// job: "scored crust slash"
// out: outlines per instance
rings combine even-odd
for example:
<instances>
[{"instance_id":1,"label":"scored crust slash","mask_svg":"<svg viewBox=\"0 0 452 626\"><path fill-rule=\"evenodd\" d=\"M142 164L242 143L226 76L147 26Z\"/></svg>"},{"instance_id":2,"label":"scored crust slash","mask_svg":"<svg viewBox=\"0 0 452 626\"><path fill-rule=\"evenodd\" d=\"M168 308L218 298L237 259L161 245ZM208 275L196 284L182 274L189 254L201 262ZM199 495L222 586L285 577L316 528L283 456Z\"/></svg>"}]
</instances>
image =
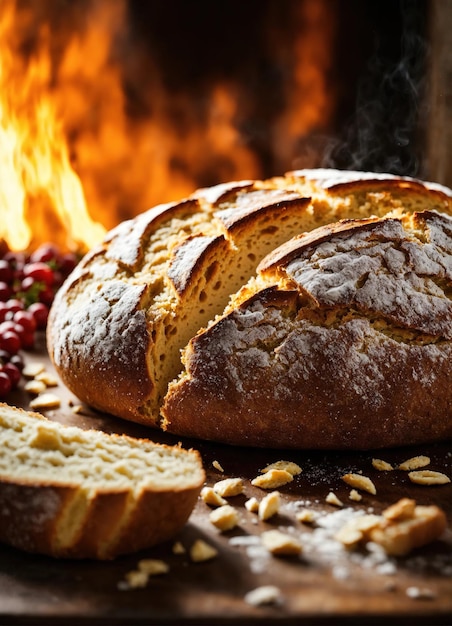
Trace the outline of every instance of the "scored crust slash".
<instances>
[{"instance_id":1,"label":"scored crust slash","mask_svg":"<svg viewBox=\"0 0 452 626\"><path fill-rule=\"evenodd\" d=\"M200 190L183 202L156 207L112 230L102 244L88 253L58 293L50 313L47 333L49 352L58 373L72 392L94 408L181 435L240 445L295 448L363 449L433 441L452 437L452 301L452 191L438 185L386 175L328 170L302 170L264 181L241 181Z\"/></svg>"}]
</instances>

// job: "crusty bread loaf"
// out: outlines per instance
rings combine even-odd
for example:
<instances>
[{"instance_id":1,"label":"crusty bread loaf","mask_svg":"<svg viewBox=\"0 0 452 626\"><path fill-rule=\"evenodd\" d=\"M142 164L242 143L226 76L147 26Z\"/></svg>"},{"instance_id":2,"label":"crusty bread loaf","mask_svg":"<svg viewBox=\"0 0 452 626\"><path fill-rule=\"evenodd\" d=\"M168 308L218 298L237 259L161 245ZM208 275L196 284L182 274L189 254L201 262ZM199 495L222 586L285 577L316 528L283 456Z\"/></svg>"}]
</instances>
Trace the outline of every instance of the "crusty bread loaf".
<instances>
[{"instance_id":1,"label":"crusty bread loaf","mask_svg":"<svg viewBox=\"0 0 452 626\"><path fill-rule=\"evenodd\" d=\"M258 276L244 287L222 317L190 341L184 355L185 371L179 381L171 383L163 410L167 430L240 445L298 448L374 448L418 443L452 437L452 307L450 296L452 281L452 218L428 211L399 218L381 218L340 222L289 241L264 259L258 269Z\"/></svg>"},{"instance_id":2,"label":"crusty bread loaf","mask_svg":"<svg viewBox=\"0 0 452 626\"><path fill-rule=\"evenodd\" d=\"M0 540L24 550L58 557L108 559L124 553L130 553L169 539L182 528L194 507L204 479L204 474L198 453L177 447L157 445L149 441L62 425L35 414L0 403Z\"/></svg>"},{"instance_id":3,"label":"crusty bread loaf","mask_svg":"<svg viewBox=\"0 0 452 626\"><path fill-rule=\"evenodd\" d=\"M123 223L108 234L104 242L85 257L58 293L50 313L47 334L49 353L63 381L82 400L94 407L121 417L154 426L161 426L160 410L170 382L183 370L179 352L197 333L222 314L231 297L254 275L259 262L276 248L298 234L347 218L359 219L390 214L395 217L421 210L437 211L452 215L452 192L440 186L387 175L329 170L302 170L269 180L236 182L198 191L185 201L156 207L132 220ZM176 421L169 418L167 404L164 426L177 432ZM205 436L198 417L192 433Z\"/></svg>"}]
</instances>

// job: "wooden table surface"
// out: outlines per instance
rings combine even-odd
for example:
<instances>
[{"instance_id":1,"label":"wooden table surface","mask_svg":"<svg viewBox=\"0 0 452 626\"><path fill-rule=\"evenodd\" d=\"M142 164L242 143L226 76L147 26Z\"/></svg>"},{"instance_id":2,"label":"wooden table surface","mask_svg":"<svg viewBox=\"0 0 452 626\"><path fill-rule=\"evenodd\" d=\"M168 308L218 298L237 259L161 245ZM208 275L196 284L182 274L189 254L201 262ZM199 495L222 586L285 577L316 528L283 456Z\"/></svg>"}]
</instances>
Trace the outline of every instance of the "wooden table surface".
<instances>
[{"instance_id":1,"label":"wooden table surface","mask_svg":"<svg viewBox=\"0 0 452 626\"><path fill-rule=\"evenodd\" d=\"M354 510L379 512L402 497L414 498L419 504L437 504L447 512L450 529L452 518L452 485L420 486L410 482L405 471L382 472L373 468L372 459L377 457L397 465L408 458L421 454L431 457L429 468L452 476L452 455L449 443L372 452L349 453L270 450L236 448L199 441L182 440L184 446L197 448L203 457L209 486L226 477L242 477L245 486L244 493L229 500L240 513L240 526L222 534L208 521L209 507L200 499L185 529L175 538L188 549L196 539L202 538L219 550L216 559L202 563L191 563L188 554L172 554L173 542L133 555L106 562L58 560L21 552L8 546L0 546L0 624L296 624L395 624L423 624L431 626L452 623L452 534L449 529L442 539L403 558L389 559L380 552L367 549L348 553L334 538L335 530ZM266 494L249 483L266 464L282 459L294 461L304 469L290 484L279 489L283 500L280 514L267 522L259 521L255 513L249 513L243 504L250 496L261 498ZM167 443L178 442L176 438L85 409L83 414L75 414L70 404L76 400L61 384L51 391L62 398L61 408L45 413L49 418L66 423L141 436ZM273 528L285 529L300 538L304 549L299 557L272 557L260 544L260 532ZM144 589L122 589L126 573L134 569L141 558L164 559L171 566L168 574L151 578ZM377 488L376 496L364 493L361 502L349 500L350 489L340 477L347 472L361 472L373 480ZM279 603L265 606L253 606L244 598L248 592L263 585L274 585L280 590ZM305 506L318 514L318 523L311 527L296 521L295 512ZM29 397L21 389L8 398L9 403L28 408ZM26 356L27 362L39 360L53 371L43 347ZM345 503L342 509L326 503L325 498L331 490ZM212 464L215 460L223 467L223 473Z\"/></svg>"}]
</instances>

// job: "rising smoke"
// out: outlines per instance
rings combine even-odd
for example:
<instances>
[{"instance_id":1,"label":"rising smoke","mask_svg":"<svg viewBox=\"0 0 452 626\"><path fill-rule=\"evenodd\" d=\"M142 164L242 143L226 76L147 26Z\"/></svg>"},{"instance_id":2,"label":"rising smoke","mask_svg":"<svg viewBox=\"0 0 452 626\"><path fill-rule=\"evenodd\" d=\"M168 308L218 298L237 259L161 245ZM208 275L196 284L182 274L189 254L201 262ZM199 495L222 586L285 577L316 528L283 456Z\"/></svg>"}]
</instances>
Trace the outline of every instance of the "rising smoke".
<instances>
[{"instance_id":1,"label":"rising smoke","mask_svg":"<svg viewBox=\"0 0 452 626\"><path fill-rule=\"evenodd\" d=\"M425 32L425 4L414 0L401 0L394 5L394 15L397 11L400 24L400 44L395 53L388 50L385 33L380 30L374 41L374 50L357 87L355 111L351 120L347 122L339 139L332 142L325 154L323 166L337 167L345 169L364 170L423 177L422 150L422 124L426 117L425 103L427 47ZM375 3L377 12L379 4Z\"/></svg>"}]
</instances>

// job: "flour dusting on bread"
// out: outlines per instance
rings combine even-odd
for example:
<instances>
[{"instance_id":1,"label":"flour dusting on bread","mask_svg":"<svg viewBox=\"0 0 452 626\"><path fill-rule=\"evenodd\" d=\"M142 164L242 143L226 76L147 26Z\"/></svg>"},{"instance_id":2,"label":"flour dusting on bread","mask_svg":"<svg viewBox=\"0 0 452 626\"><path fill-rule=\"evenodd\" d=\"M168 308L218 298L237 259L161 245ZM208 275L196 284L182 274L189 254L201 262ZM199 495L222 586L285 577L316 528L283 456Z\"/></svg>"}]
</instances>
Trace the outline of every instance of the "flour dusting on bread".
<instances>
[{"instance_id":1,"label":"flour dusting on bread","mask_svg":"<svg viewBox=\"0 0 452 626\"><path fill-rule=\"evenodd\" d=\"M270 180L233 182L198 191L184 201L158 206L112 230L101 245L86 256L57 294L48 322L48 350L62 380L78 398L96 409L179 434L245 445L288 447L360 448L389 446L445 438L452 432L448 378L451 374L452 306L450 298L452 277L451 233L452 192L443 186L391 175L329 170L298 170Z\"/></svg>"}]
</instances>

